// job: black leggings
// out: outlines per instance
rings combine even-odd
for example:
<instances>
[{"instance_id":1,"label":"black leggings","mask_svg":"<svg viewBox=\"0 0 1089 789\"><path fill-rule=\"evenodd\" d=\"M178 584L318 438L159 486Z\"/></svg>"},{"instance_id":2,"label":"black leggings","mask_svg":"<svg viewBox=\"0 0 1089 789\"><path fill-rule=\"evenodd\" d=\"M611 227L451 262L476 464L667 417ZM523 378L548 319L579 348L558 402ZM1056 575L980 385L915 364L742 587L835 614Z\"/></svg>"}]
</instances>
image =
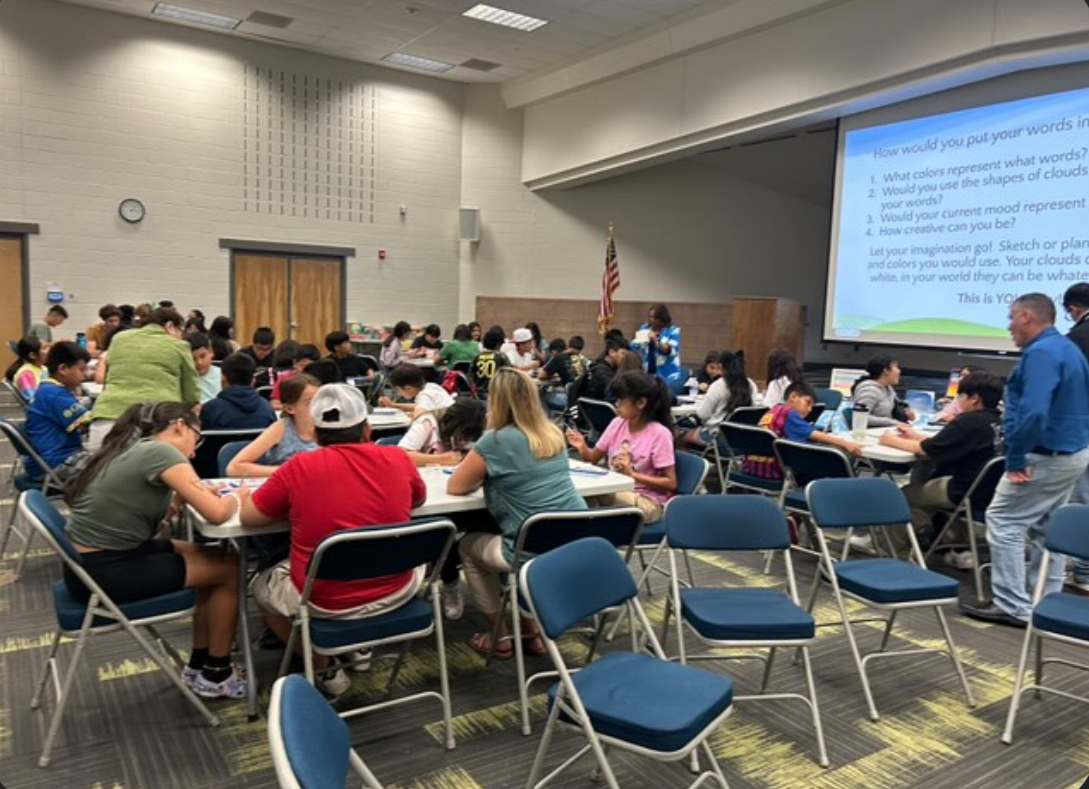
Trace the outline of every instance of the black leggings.
<instances>
[{"instance_id":1,"label":"black leggings","mask_svg":"<svg viewBox=\"0 0 1089 789\"><path fill-rule=\"evenodd\" d=\"M186 566L184 557L176 552L170 540L154 539L128 551L102 551L80 554L81 563L88 574L116 604L124 604L179 591L185 588ZM78 600L89 600L90 592L74 573L65 565L64 579L69 590Z\"/></svg>"}]
</instances>

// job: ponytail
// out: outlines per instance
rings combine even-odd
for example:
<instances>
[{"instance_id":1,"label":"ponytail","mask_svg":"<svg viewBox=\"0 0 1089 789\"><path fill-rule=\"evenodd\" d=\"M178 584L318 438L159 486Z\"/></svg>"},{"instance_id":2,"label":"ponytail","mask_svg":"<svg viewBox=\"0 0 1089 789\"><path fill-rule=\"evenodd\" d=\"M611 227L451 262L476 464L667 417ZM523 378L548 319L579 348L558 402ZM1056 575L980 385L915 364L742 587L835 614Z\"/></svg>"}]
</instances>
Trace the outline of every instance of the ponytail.
<instances>
[{"instance_id":1,"label":"ponytail","mask_svg":"<svg viewBox=\"0 0 1089 789\"><path fill-rule=\"evenodd\" d=\"M897 363L895 358L887 355L879 355L872 358L866 363L864 375L859 377L854 383L851 388L851 393L853 398L855 391L860 384L867 380L876 380L888 369Z\"/></svg>"},{"instance_id":2,"label":"ponytail","mask_svg":"<svg viewBox=\"0 0 1089 789\"><path fill-rule=\"evenodd\" d=\"M659 376L653 376L641 371L625 371L617 374L612 380L611 389L613 396L618 400L627 400L633 402L644 398L646 402L645 415L648 420L657 422L672 430L673 422L671 409L672 395L667 382Z\"/></svg>"},{"instance_id":3,"label":"ponytail","mask_svg":"<svg viewBox=\"0 0 1089 789\"><path fill-rule=\"evenodd\" d=\"M739 408L748 407L753 404L751 388L747 374L744 353L741 349L736 352L724 351L719 359L728 393L726 405L726 413L729 414Z\"/></svg>"}]
</instances>

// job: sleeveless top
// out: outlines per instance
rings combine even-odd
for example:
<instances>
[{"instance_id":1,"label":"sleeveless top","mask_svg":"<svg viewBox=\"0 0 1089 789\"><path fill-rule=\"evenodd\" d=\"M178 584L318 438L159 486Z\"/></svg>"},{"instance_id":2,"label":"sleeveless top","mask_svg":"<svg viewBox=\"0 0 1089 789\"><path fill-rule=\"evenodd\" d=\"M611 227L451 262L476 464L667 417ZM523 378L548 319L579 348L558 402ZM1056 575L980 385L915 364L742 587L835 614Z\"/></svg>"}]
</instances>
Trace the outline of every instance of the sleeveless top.
<instances>
[{"instance_id":1,"label":"sleeveless top","mask_svg":"<svg viewBox=\"0 0 1089 789\"><path fill-rule=\"evenodd\" d=\"M302 440L298 432L293 417L286 415L281 418L284 425L284 433L280 442L267 453L266 458L269 465L281 465L297 454L314 451L318 448L316 442Z\"/></svg>"}]
</instances>

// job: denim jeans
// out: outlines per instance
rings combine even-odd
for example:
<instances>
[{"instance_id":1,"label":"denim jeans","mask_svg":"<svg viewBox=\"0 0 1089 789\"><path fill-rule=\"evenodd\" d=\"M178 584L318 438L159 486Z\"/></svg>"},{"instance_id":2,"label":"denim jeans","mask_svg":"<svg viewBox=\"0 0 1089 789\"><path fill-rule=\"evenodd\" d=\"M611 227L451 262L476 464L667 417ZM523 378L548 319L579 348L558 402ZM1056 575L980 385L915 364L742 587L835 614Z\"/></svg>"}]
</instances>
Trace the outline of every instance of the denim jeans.
<instances>
[{"instance_id":1,"label":"denim jeans","mask_svg":"<svg viewBox=\"0 0 1089 789\"><path fill-rule=\"evenodd\" d=\"M1089 504L1089 468L1086 473L1079 477L1075 485L1074 490L1070 498L1070 503L1085 504ZM1081 560L1077 560L1074 565L1073 572L1073 578L1076 583L1083 584L1089 584L1089 561Z\"/></svg>"},{"instance_id":2,"label":"denim jeans","mask_svg":"<svg viewBox=\"0 0 1089 789\"><path fill-rule=\"evenodd\" d=\"M1027 621L1031 614L1031 595L1037 579L1043 550L1044 527L1052 512L1067 502L1078 478L1084 474L1089 463L1089 448L1073 454L1052 456L1029 453L1028 462L1032 472L1032 480L1022 484L1013 484L1004 476L986 513L987 533L992 561L992 586L995 604L1013 617ZM1064 580L1065 564L1061 558L1050 565L1045 594L1060 591ZM1026 580L1025 554L1026 540L1029 545L1029 566Z\"/></svg>"}]
</instances>

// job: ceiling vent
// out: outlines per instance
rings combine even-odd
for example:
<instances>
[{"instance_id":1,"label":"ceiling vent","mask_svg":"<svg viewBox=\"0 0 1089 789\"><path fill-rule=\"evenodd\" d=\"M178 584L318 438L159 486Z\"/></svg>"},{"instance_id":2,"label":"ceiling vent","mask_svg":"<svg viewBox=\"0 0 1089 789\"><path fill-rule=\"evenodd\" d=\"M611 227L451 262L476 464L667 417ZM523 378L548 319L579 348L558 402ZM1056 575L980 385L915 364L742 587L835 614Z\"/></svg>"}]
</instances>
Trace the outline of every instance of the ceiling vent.
<instances>
[{"instance_id":1,"label":"ceiling vent","mask_svg":"<svg viewBox=\"0 0 1089 789\"><path fill-rule=\"evenodd\" d=\"M244 20L250 23L281 29L287 28L294 20L288 17L262 11L254 11Z\"/></svg>"},{"instance_id":2,"label":"ceiling vent","mask_svg":"<svg viewBox=\"0 0 1089 789\"><path fill-rule=\"evenodd\" d=\"M498 68L501 64L476 58L472 58L459 64L460 67L481 72L488 72Z\"/></svg>"}]
</instances>

